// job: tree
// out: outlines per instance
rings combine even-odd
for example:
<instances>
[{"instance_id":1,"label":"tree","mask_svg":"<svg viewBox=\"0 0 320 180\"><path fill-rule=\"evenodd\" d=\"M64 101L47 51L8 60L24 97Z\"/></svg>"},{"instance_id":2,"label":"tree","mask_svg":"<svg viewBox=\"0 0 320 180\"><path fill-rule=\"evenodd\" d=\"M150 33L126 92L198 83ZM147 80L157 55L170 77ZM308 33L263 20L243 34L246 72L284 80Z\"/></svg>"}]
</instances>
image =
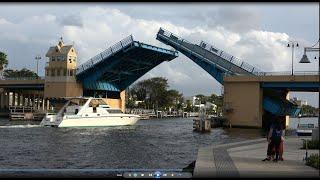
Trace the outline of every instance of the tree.
<instances>
[{"instance_id":1,"label":"tree","mask_svg":"<svg viewBox=\"0 0 320 180\"><path fill-rule=\"evenodd\" d=\"M152 108L156 110L167 109L165 108L173 107L176 109L182 108L183 99L183 95L177 91L175 90L168 90L169 87L167 79L162 77L156 77L152 78L140 81L134 84L129 93L133 100L136 101L136 100L143 101L143 103L147 109Z\"/></svg>"},{"instance_id":2,"label":"tree","mask_svg":"<svg viewBox=\"0 0 320 180\"><path fill-rule=\"evenodd\" d=\"M199 94L195 96L200 100L198 101L202 104L205 104L207 100L206 96L201 94Z\"/></svg>"},{"instance_id":3,"label":"tree","mask_svg":"<svg viewBox=\"0 0 320 180\"><path fill-rule=\"evenodd\" d=\"M34 72L28 69L24 68L20 70L18 70L8 69L4 70L3 75L4 77L9 78L24 77L38 77L38 75Z\"/></svg>"},{"instance_id":4,"label":"tree","mask_svg":"<svg viewBox=\"0 0 320 180\"><path fill-rule=\"evenodd\" d=\"M0 51L0 77L4 76L3 75L3 70L6 66L7 68L8 62L7 55L4 53Z\"/></svg>"}]
</instances>

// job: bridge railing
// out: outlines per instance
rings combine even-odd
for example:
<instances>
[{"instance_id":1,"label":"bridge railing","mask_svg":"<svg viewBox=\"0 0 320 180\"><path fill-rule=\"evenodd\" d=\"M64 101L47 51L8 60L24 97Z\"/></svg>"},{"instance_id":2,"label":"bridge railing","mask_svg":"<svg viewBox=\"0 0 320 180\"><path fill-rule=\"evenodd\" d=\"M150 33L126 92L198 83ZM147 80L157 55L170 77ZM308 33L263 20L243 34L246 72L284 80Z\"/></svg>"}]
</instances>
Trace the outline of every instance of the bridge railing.
<instances>
[{"instance_id":1,"label":"bridge railing","mask_svg":"<svg viewBox=\"0 0 320 180\"><path fill-rule=\"evenodd\" d=\"M275 76L288 75L292 75L292 72L290 71L280 71L278 72L267 72L259 73L258 76ZM294 70L293 75L319 75L320 73L317 71L295 71Z\"/></svg>"},{"instance_id":2,"label":"bridge railing","mask_svg":"<svg viewBox=\"0 0 320 180\"><path fill-rule=\"evenodd\" d=\"M242 61L236 57L233 56L219 49L218 48L203 41L202 40L199 46L205 49L224 59L241 68L253 74L258 75L258 73L262 73L263 71L243 61ZM180 41L182 42L186 42L190 44L194 44L174 34L169 31L162 28L161 27L158 33L170 38L172 40Z\"/></svg>"},{"instance_id":3,"label":"bridge railing","mask_svg":"<svg viewBox=\"0 0 320 180\"><path fill-rule=\"evenodd\" d=\"M169 31L166 30L160 27L159 31L158 31L157 35L161 34L163 36L167 36L165 37L170 38L171 41L175 41L175 43L179 44L185 50L190 53L192 53L199 57L203 58L204 59L209 62L213 63L223 69L228 72L230 72L231 71L219 65L215 62L214 62L206 57L205 58L202 54L195 52L194 53L194 48L187 47L184 43L188 43L189 44L194 45L194 44L174 34Z\"/></svg>"},{"instance_id":4,"label":"bridge railing","mask_svg":"<svg viewBox=\"0 0 320 180\"><path fill-rule=\"evenodd\" d=\"M41 76L37 77L0 77L0 80L37 80L37 79L41 80L45 80L45 76Z\"/></svg>"},{"instance_id":5,"label":"bridge railing","mask_svg":"<svg viewBox=\"0 0 320 180\"><path fill-rule=\"evenodd\" d=\"M91 68L91 67L104 59L105 59L116 53L122 49L130 45L134 42L133 37L132 35L129 36L123 39L107 49L97 55L93 57L89 60L82 64L77 67L76 72L78 75L87 69Z\"/></svg>"},{"instance_id":6,"label":"bridge railing","mask_svg":"<svg viewBox=\"0 0 320 180\"><path fill-rule=\"evenodd\" d=\"M277 71L279 72L273 71L275 72L259 72L255 74L258 76L288 76L292 75L292 72L290 71ZM320 75L320 72L316 71L294 71L293 75L307 76L308 75ZM231 74L225 74L225 76L234 76Z\"/></svg>"},{"instance_id":7,"label":"bridge railing","mask_svg":"<svg viewBox=\"0 0 320 180\"><path fill-rule=\"evenodd\" d=\"M210 44L204 41L201 41L199 46L211 52L224 59L241 68L253 74L258 75L259 73L263 73L263 71L243 61L238 58L231 55L225 52Z\"/></svg>"}]
</instances>

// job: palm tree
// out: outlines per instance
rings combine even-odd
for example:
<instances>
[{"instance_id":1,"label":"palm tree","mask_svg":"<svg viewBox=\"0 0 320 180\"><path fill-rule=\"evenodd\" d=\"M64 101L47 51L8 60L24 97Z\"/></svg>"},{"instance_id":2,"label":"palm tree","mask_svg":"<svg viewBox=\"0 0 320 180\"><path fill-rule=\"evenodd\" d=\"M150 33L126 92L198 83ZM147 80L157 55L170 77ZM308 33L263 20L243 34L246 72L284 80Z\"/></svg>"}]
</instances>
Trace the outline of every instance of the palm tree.
<instances>
[{"instance_id":1,"label":"palm tree","mask_svg":"<svg viewBox=\"0 0 320 180\"><path fill-rule=\"evenodd\" d=\"M7 56L6 54L0 51L0 78L4 77L3 76L3 69L8 65L8 61Z\"/></svg>"}]
</instances>

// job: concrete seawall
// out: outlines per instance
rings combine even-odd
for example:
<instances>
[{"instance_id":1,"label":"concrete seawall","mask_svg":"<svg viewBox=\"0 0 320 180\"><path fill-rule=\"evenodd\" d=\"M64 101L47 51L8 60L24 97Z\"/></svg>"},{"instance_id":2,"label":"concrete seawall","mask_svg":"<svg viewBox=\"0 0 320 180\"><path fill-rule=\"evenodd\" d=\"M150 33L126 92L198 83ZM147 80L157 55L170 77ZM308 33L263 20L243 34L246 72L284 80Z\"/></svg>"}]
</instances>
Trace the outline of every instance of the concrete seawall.
<instances>
[{"instance_id":1,"label":"concrete seawall","mask_svg":"<svg viewBox=\"0 0 320 180\"><path fill-rule=\"evenodd\" d=\"M194 171L194 177L268 177L319 177L319 170L305 165L303 159L305 156L305 150L300 149L302 146L302 138L294 137L289 137L285 139L284 148L284 153L283 155L284 161L279 161L276 163L271 161L263 162L262 159L266 158L267 143L265 138L260 138L260 139L244 141L235 143L204 147L199 149ZM312 154L319 153L319 150L308 150L309 155Z\"/></svg>"}]
</instances>

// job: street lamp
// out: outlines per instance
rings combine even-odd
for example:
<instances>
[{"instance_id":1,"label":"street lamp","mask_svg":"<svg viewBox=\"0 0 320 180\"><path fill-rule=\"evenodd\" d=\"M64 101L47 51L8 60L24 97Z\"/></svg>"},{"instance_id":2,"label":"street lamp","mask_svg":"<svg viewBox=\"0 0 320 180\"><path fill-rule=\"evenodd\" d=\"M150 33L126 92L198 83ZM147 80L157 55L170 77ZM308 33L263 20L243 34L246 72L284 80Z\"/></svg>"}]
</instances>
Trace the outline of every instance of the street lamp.
<instances>
[{"instance_id":1,"label":"street lamp","mask_svg":"<svg viewBox=\"0 0 320 180\"><path fill-rule=\"evenodd\" d=\"M304 53L300 61L298 62L301 63L311 63L309 59L306 54L306 52L320 52L319 44L318 46L319 47L315 47L320 41L320 37L319 39L313 46L309 47L305 47L304 49ZM320 63L319 58L318 56L319 66L318 71L320 71ZM317 56L315 56L314 58L316 61L317 57Z\"/></svg>"},{"instance_id":2,"label":"street lamp","mask_svg":"<svg viewBox=\"0 0 320 180\"><path fill-rule=\"evenodd\" d=\"M37 80L39 76L38 73L38 63L41 58L40 54L39 56L38 54L35 58L37 62Z\"/></svg>"},{"instance_id":3,"label":"street lamp","mask_svg":"<svg viewBox=\"0 0 320 180\"><path fill-rule=\"evenodd\" d=\"M289 41L288 45L286 46L289 47L291 46L292 48L292 67L291 74L293 77L293 66L294 52L294 47L296 46L298 49L299 45L297 41Z\"/></svg>"}]
</instances>

